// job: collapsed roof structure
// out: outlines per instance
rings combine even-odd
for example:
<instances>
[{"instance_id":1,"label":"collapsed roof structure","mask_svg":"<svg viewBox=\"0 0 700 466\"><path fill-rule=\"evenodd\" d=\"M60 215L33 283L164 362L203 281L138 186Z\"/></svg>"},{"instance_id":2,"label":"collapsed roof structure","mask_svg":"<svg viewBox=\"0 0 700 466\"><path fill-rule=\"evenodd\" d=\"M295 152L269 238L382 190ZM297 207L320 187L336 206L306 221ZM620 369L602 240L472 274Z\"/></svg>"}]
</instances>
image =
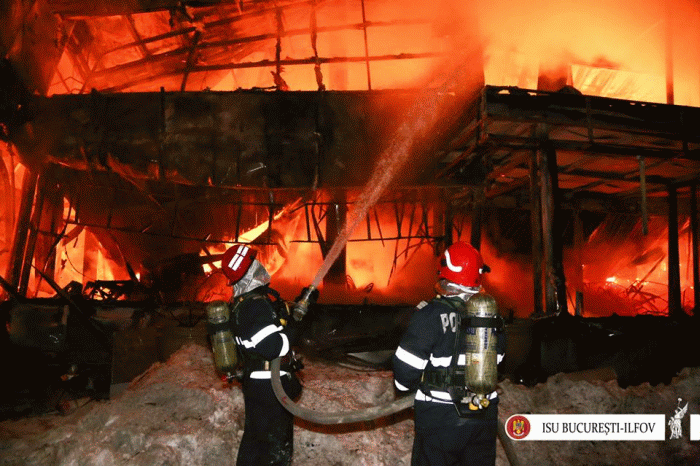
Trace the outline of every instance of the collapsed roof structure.
<instances>
[{"instance_id":1,"label":"collapsed roof structure","mask_svg":"<svg viewBox=\"0 0 700 466\"><path fill-rule=\"evenodd\" d=\"M691 219L687 231L697 243L697 180L700 173L696 107L674 105L674 85L681 90L680 65L673 80L673 50L660 58L667 77L661 96L647 90L655 80L614 63L573 58L558 67L520 63L482 38L488 20L477 2L466 11L446 2L444 10L411 4L403 10L400 2L359 0L261 1L117 1L17 0L3 8L4 81L14 83L3 96L4 160L5 261L7 277L21 293L38 293L30 263L52 275L56 266L54 243L66 238L66 224L93 231L107 258L123 257L140 275L173 252L196 253L233 241L266 219L268 235L257 242L274 244L275 218L287 206L302 214L305 234L286 240L318 244L324 257L379 162L398 151L406 152L387 196L396 211L392 234L368 213L359 241L407 240L424 245L452 241L457 216L470 216L471 242L480 242L480 217L485 209L522 209L533 213L526 222L534 264L534 303L529 312L551 314L567 307L558 216L562 212L613 212L642 221L645 234L650 214ZM667 267L670 312L683 312L675 222L669 221ZM651 48L664 47L687 34L682 29L656 34ZM693 283L683 287L697 298L697 248L693 246ZM29 170L19 184L11 174L19 162ZM493 76L510 65L515 81ZM637 94L653 101L609 98ZM347 270L340 264L340 281L346 281ZM571 277L579 292L582 278Z\"/></svg>"},{"instance_id":2,"label":"collapsed roof structure","mask_svg":"<svg viewBox=\"0 0 700 466\"><path fill-rule=\"evenodd\" d=\"M439 5L399 0L96 0L13 0L0 5L3 90L0 96L0 272L5 293L27 300L59 295L79 311L84 304L71 293L76 287L89 298L119 304L148 295L168 304L207 302L230 294L216 267L221 254L233 242L254 242L280 291L288 297L323 274L322 304L411 304L431 294L434 253L458 238L480 247L492 270L485 285L498 299L503 313L522 318L573 314L588 317L647 314L677 317L696 314L699 300L697 187L700 174L699 50L678 46L698 42L692 27L700 14L686 3L649 2L631 18L623 1L617 6L590 4L550 10L544 4L443 2ZM395 329L395 314L353 327L352 338ZM328 345L345 345L342 332L326 331ZM555 371L563 367L554 357L547 360Z\"/></svg>"}]
</instances>

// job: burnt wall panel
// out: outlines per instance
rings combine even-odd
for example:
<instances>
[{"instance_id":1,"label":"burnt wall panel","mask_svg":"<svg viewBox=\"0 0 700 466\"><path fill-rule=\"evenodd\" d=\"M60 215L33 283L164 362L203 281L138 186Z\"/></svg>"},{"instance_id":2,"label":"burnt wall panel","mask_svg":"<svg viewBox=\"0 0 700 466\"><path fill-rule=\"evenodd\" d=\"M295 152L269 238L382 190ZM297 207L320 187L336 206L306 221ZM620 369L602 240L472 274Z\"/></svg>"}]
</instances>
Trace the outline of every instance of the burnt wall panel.
<instances>
[{"instance_id":1,"label":"burnt wall panel","mask_svg":"<svg viewBox=\"0 0 700 466\"><path fill-rule=\"evenodd\" d=\"M26 164L37 167L48 161L83 170L114 172L129 180L155 179L199 186L293 188L362 186L368 180L376 161L405 108L413 101L414 93L406 91L366 92L249 92L229 92L101 94L34 97L31 103L32 120L23 127L14 141Z\"/></svg>"}]
</instances>

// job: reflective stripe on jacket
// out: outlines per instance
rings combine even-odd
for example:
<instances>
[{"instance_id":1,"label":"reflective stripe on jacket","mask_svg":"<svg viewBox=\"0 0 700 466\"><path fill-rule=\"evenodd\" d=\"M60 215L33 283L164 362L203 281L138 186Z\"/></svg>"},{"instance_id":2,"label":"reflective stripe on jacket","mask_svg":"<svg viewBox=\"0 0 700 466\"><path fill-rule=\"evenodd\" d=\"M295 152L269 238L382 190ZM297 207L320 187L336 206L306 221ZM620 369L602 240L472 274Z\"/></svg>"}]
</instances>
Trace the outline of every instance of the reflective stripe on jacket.
<instances>
[{"instance_id":1,"label":"reflective stripe on jacket","mask_svg":"<svg viewBox=\"0 0 700 466\"><path fill-rule=\"evenodd\" d=\"M417 306L392 360L396 388L401 391L411 391L416 390L416 400L443 403L452 403L451 397L447 391L433 389L424 391L420 386L423 371L432 367L439 368L449 367L452 362L456 334L459 323L458 309L462 301L455 298L447 298L439 296L428 302L423 301ZM502 360L505 349L505 339L499 338L498 363ZM458 365L464 366L465 360L463 352L457 361ZM488 395L489 400L494 398L498 395L494 392Z\"/></svg>"}]
</instances>

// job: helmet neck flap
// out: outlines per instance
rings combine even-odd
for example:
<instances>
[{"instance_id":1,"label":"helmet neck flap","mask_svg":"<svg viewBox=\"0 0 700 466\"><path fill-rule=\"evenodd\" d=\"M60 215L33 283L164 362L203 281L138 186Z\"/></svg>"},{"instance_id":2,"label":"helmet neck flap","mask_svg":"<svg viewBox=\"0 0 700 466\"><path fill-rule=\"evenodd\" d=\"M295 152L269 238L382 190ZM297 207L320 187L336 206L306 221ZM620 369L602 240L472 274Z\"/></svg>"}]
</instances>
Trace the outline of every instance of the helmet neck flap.
<instances>
[{"instance_id":1,"label":"helmet neck flap","mask_svg":"<svg viewBox=\"0 0 700 466\"><path fill-rule=\"evenodd\" d=\"M270 282L270 275L262 264L256 259L254 259L244 276L239 280L233 284L233 293L234 297L239 296L263 285L268 285Z\"/></svg>"},{"instance_id":2,"label":"helmet neck flap","mask_svg":"<svg viewBox=\"0 0 700 466\"><path fill-rule=\"evenodd\" d=\"M443 278L438 280L435 286L435 290L440 296L449 297L455 297L461 299L466 302L467 300L480 291L481 287L467 287L450 281Z\"/></svg>"}]
</instances>

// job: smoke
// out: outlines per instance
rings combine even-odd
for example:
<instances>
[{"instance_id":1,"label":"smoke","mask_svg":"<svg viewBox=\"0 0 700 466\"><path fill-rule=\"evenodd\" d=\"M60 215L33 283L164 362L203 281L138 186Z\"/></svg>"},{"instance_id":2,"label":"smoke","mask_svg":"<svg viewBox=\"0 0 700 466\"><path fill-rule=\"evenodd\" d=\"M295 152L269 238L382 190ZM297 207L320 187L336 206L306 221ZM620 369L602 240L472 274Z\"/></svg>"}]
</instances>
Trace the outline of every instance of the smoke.
<instances>
[{"instance_id":1,"label":"smoke","mask_svg":"<svg viewBox=\"0 0 700 466\"><path fill-rule=\"evenodd\" d=\"M419 39L434 50L442 50L453 56L466 47L480 47L483 51L485 84L537 88L538 76L547 75L564 78L585 94L640 100L666 102L666 74L673 79L676 104L700 105L697 81L700 77L700 51L696 45L700 40L700 34L697 25L700 20L700 9L690 1L651 0L647 2L628 0L576 0L569 2L502 0L479 0L467 2L448 0L433 4L429 10L420 10L416 2L396 1L391 3L394 7L421 14L420 18L430 18L433 33ZM406 48L412 47L409 37L404 44Z\"/></svg>"},{"instance_id":2,"label":"smoke","mask_svg":"<svg viewBox=\"0 0 700 466\"><path fill-rule=\"evenodd\" d=\"M562 74L584 93L640 100L666 101L666 74L673 75L675 104L700 105L697 82L700 78L700 27L700 10L689 0L651 0L644 2L629 0L574 0L569 2L504 0L440 0L432 3L413 0L332 0L315 2L315 10L311 5L281 2L283 35L280 42L279 58L292 61L282 69L279 77L293 90L317 90L320 83L328 90L392 89L421 86L446 64L436 54L460 61L464 49L482 49L484 59L483 68L487 84L535 88L540 74ZM204 43L214 43L232 37L268 37L225 47L199 47L196 62L204 68L188 73L187 90L272 87L278 27L275 11L262 3L245 7L265 9L265 14L242 17L233 22L216 20L236 18L234 7L188 8L194 20L176 15L181 26L196 25ZM118 15L85 20L91 39L90 46L100 58L99 69L109 70L91 78L90 87L137 91L180 90L183 54L166 61L166 55L179 47L181 37L171 37L147 42L149 53L164 60L120 71L120 65L142 61L143 47L123 45L132 36ZM163 11L133 15L137 32L144 38L165 36L172 31L170 14ZM65 52L50 93L81 92L83 79ZM316 69L309 59L314 57L333 58ZM264 64L227 70L225 64ZM605 70L625 72L623 81L615 74ZM667 56L673 57L672 69L667 69ZM363 56L384 57L365 62ZM359 27L366 20L367 28Z\"/></svg>"}]
</instances>

